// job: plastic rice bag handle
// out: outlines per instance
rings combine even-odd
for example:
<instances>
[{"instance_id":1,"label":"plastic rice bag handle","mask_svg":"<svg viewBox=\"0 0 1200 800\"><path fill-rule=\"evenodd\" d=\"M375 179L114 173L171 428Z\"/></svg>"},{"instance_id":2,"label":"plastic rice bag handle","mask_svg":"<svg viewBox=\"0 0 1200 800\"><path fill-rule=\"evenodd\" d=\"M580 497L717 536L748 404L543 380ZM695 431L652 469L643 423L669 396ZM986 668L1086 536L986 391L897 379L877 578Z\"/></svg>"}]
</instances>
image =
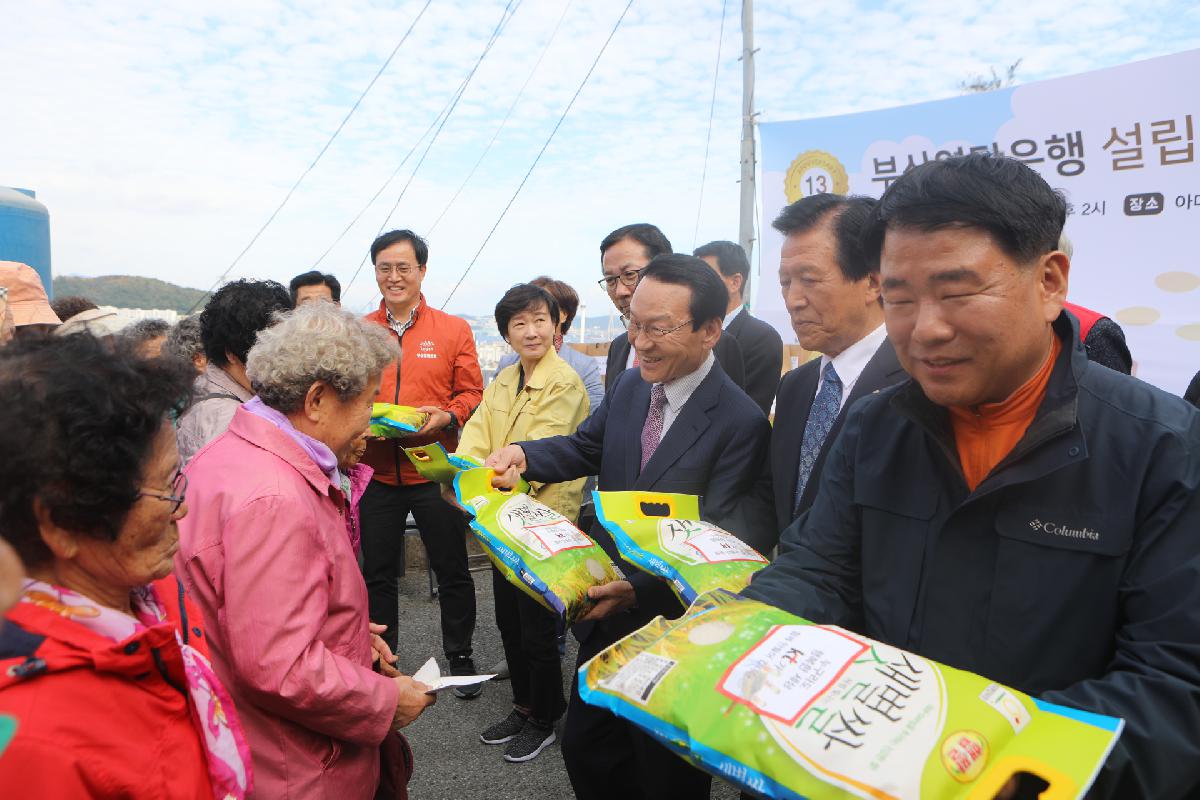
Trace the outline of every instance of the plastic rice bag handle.
<instances>
[{"instance_id":1,"label":"plastic rice bag handle","mask_svg":"<svg viewBox=\"0 0 1200 800\"><path fill-rule=\"evenodd\" d=\"M402 449L421 477L439 484L451 484L459 473L466 470L481 468L482 464L474 458L448 453L442 444L438 442ZM516 488L517 493L529 493L530 487L527 481L521 479Z\"/></svg>"},{"instance_id":2,"label":"plastic rice bag handle","mask_svg":"<svg viewBox=\"0 0 1200 800\"><path fill-rule=\"evenodd\" d=\"M603 492L595 489L592 493L594 505L598 508L603 505L609 517L636 520L666 518L700 520L700 497L693 495L657 492L638 490L618 492Z\"/></svg>"}]
</instances>

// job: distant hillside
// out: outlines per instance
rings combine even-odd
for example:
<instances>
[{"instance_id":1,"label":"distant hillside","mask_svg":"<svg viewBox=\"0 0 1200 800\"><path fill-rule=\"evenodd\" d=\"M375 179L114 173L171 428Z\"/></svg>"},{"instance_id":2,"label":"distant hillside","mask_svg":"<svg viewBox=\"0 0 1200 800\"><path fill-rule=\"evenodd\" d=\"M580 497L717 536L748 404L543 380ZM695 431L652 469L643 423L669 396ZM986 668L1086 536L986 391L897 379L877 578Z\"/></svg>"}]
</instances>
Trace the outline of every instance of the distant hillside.
<instances>
[{"instance_id":1,"label":"distant hillside","mask_svg":"<svg viewBox=\"0 0 1200 800\"><path fill-rule=\"evenodd\" d=\"M54 297L77 295L85 297L100 305L108 305L120 308L171 309L185 315L206 294L202 290L178 286L158 279L130 276L103 276L99 277L55 276L53 280Z\"/></svg>"}]
</instances>

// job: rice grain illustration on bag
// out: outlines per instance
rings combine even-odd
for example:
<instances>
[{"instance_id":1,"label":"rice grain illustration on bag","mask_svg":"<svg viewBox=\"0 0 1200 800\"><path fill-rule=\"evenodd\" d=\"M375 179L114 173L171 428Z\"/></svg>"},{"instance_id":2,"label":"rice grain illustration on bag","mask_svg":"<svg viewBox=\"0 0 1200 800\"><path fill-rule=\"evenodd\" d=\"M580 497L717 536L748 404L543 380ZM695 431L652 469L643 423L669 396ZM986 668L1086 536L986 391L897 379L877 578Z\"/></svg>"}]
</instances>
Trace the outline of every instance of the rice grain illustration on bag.
<instances>
[{"instance_id":1,"label":"rice grain illustration on bag","mask_svg":"<svg viewBox=\"0 0 1200 800\"><path fill-rule=\"evenodd\" d=\"M668 581L684 605L690 605L698 595L719 588L737 592L748 585L752 575L768 563L766 558L732 534L700 519L700 497L689 495L638 491L610 492L594 491L592 495L598 520L612 536L622 556L637 568Z\"/></svg>"},{"instance_id":2,"label":"rice grain illustration on bag","mask_svg":"<svg viewBox=\"0 0 1200 800\"><path fill-rule=\"evenodd\" d=\"M436 442L431 444L402 449L419 474L425 479L440 484L451 484L458 473L465 470L481 468L483 464L471 457L448 453L441 443ZM529 485L522 477L514 491L521 493L528 493L530 489Z\"/></svg>"},{"instance_id":3,"label":"rice grain illustration on bag","mask_svg":"<svg viewBox=\"0 0 1200 800\"><path fill-rule=\"evenodd\" d=\"M830 798L992 798L1018 773L1028 773L1049 784L1040 796L1046 800L1083 797L1123 730L1123 720L1046 703L1016 690L834 626L817 625L767 605L719 590L701 596L679 620L657 619L603 651L579 669L580 698L632 722L694 764L761 797L819 800Z\"/></svg>"},{"instance_id":4,"label":"rice grain illustration on bag","mask_svg":"<svg viewBox=\"0 0 1200 800\"><path fill-rule=\"evenodd\" d=\"M470 524L492 562L505 578L552 612L562 615L567 624L572 624L594 605L587 595L588 588L618 580L622 576L603 549L565 517L527 494L496 489L491 485L492 469L480 468L460 471L452 481L458 503L474 516Z\"/></svg>"},{"instance_id":5,"label":"rice grain illustration on bag","mask_svg":"<svg viewBox=\"0 0 1200 800\"><path fill-rule=\"evenodd\" d=\"M427 421L429 415L412 407L385 403L373 403L369 427L369 432L372 436L388 438L394 438L412 435L421 429Z\"/></svg>"}]
</instances>

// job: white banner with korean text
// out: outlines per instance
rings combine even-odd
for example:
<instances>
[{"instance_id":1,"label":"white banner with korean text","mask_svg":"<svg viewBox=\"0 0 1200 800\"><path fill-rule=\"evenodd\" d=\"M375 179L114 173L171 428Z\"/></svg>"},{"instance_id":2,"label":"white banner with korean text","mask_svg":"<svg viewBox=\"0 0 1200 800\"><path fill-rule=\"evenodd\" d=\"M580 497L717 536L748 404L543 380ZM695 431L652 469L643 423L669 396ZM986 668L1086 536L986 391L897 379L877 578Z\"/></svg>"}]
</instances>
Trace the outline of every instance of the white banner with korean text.
<instances>
[{"instance_id":1,"label":"white banner with korean text","mask_svg":"<svg viewBox=\"0 0 1200 800\"><path fill-rule=\"evenodd\" d=\"M823 191L879 196L892 181L917 164L977 150L1021 158L1064 194L1069 202L1066 232L1074 243L1069 300L1116 319L1124 328L1138 377L1179 395L1200 367L1200 173L1196 158L1195 136L1200 125L1200 49L1094 72L927 103L843 116L759 125L762 150L760 270L754 313L778 328L787 343L795 341L775 278L783 239L769 224L787 203Z\"/></svg>"}]
</instances>

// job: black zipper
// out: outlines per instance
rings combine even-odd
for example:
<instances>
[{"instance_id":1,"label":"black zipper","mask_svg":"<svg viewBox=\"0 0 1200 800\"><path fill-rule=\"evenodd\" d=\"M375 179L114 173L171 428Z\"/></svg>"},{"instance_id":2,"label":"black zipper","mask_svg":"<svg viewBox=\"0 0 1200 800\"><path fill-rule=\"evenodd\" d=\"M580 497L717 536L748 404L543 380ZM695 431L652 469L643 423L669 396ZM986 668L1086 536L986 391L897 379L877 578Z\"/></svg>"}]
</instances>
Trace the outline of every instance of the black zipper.
<instances>
[{"instance_id":1,"label":"black zipper","mask_svg":"<svg viewBox=\"0 0 1200 800\"><path fill-rule=\"evenodd\" d=\"M396 361L395 387L393 404L399 405L399 393L401 377L401 365L403 354L403 335L393 330L393 332L397 337L398 345L400 351ZM398 442L393 439L393 455L397 486L401 485L402 481L401 474L400 447Z\"/></svg>"}]
</instances>

